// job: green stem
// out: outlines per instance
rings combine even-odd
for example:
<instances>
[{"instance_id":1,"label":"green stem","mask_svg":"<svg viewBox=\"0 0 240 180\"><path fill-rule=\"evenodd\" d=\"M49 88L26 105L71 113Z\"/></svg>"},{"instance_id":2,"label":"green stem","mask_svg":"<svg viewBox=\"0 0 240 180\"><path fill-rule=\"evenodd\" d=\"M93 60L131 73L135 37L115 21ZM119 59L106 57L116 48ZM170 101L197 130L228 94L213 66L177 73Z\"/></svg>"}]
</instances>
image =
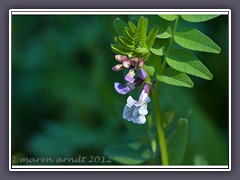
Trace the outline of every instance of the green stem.
<instances>
[{"instance_id":1,"label":"green stem","mask_svg":"<svg viewBox=\"0 0 240 180\"><path fill-rule=\"evenodd\" d=\"M161 154L162 162L163 165L169 165L168 156L166 141L166 140L164 132L162 125L160 113L158 98L156 89L152 89L153 101L154 105L154 109L156 121L158 137Z\"/></svg>"},{"instance_id":2,"label":"green stem","mask_svg":"<svg viewBox=\"0 0 240 180\"><path fill-rule=\"evenodd\" d=\"M153 158L154 156L155 158L157 147L156 143L157 145L156 140L154 137L152 140L151 138L151 149L153 154ZM153 126L153 122L152 117L150 114L148 117L147 115L148 128L150 134L151 132L151 130Z\"/></svg>"},{"instance_id":3,"label":"green stem","mask_svg":"<svg viewBox=\"0 0 240 180\"><path fill-rule=\"evenodd\" d=\"M172 36L169 43L168 48L166 52L166 54L169 53L173 45L174 40L174 36L177 30L179 19L179 14L176 18L173 31L172 34ZM165 68L166 66L166 55L165 57L162 64L160 71L160 75Z\"/></svg>"},{"instance_id":4,"label":"green stem","mask_svg":"<svg viewBox=\"0 0 240 180\"><path fill-rule=\"evenodd\" d=\"M159 104L157 92L157 83L154 88L152 90L153 99L155 116L156 120L157 130L159 143L161 155L163 165L169 165L168 154L166 140L165 135L162 124L161 119ZM169 44L167 49L166 54L169 53L173 45L174 41L174 36L177 30L179 20L179 16L177 16L175 22L173 30L171 40L170 38ZM166 62L166 55L161 66L160 73L158 74L161 74L165 68L167 63ZM157 82L158 84L158 81Z\"/></svg>"}]
</instances>

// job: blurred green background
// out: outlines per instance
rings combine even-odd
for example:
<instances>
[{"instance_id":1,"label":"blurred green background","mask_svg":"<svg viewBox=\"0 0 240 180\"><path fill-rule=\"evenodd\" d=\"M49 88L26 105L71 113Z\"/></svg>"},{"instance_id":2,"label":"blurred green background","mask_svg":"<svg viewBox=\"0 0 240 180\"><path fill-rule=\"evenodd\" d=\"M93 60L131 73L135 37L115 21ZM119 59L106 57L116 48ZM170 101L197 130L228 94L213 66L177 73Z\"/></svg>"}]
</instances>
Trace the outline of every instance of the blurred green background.
<instances>
[{"instance_id":1,"label":"blurred green background","mask_svg":"<svg viewBox=\"0 0 240 180\"><path fill-rule=\"evenodd\" d=\"M13 15L12 21L12 155L18 159L12 164L26 164L19 161L20 157L50 157L54 158L63 157L76 157L80 155L91 156L103 156L103 151L107 146L141 139L146 133L146 125L133 125L122 119L122 112L128 95L124 96L117 94L113 87L114 80L123 82L123 73L111 71L111 67L117 63L109 43L113 43L114 37L113 20L118 17L127 21L129 16L93 15ZM192 89L171 86L162 84L159 90L159 97L162 114L173 110L178 118L190 110L188 144L183 163L187 165L196 164L228 164L228 17L223 15L203 23L187 23L180 19L179 26L188 26L197 28L213 39L222 49L221 54L201 53L196 54L209 69L214 77L212 81L208 81L192 77L195 85ZM137 99L140 89L130 94ZM39 163L26 163L30 165ZM66 162L60 164L70 164Z\"/></svg>"}]
</instances>

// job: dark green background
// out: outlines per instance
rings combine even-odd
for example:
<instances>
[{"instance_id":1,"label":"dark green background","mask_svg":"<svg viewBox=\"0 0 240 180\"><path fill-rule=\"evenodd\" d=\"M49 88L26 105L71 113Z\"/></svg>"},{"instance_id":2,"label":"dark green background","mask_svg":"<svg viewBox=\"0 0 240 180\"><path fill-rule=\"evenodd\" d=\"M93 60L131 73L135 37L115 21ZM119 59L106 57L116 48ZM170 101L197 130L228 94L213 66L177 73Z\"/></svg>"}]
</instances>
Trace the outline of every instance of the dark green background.
<instances>
[{"instance_id":1,"label":"dark green background","mask_svg":"<svg viewBox=\"0 0 240 180\"><path fill-rule=\"evenodd\" d=\"M118 16L127 22L128 16L82 15L75 16L65 15L21 16L15 14L12 18L12 155L18 158L23 157L76 157L80 155L91 156L103 156L104 148L109 145L133 141L145 135L144 129L146 125L140 126L129 124L122 119L122 112L127 96L123 96L116 93L113 87L114 80L123 82L123 72L113 72L110 68L118 62L114 59L114 54L111 50L110 45L113 41L114 37L113 20ZM202 157L210 164L228 164L228 158L228 24L228 17L223 15L212 20L202 23L188 23L180 20L179 27L188 26L197 28L213 39L222 49L221 54L201 53L195 53L209 69L214 77L212 81L208 81L193 77L195 87L190 89L161 84L159 97L162 114L168 111L175 111L177 119L190 110L192 112L189 118L189 141L183 164L194 164L195 157ZM136 99L140 89L131 93ZM21 164L18 160L13 164Z\"/></svg>"}]
</instances>

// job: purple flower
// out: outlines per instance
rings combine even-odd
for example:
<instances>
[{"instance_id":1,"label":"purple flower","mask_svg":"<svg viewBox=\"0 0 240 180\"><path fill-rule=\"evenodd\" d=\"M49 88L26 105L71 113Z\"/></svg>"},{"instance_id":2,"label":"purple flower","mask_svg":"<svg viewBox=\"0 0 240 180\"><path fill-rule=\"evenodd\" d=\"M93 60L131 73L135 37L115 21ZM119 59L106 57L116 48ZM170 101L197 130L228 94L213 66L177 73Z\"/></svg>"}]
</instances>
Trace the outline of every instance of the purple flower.
<instances>
[{"instance_id":1,"label":"purple flower","mask_svg":"<svg viewBox=\"0 0 240 180\"><path fill-rule=\"evenodd\" d=\"M134 77L136 73L135 71L135 67L132 66L127 74L126 73L125 80L129 82L130 82L134 80Z\"/></svg>"},{"instance_id":2,"label":"purple flower","mask_svg":"<svg viewBox=\"0 0 240 180\"><path fill-rule=\"evenodd\" d=\"M141 67L144 65L144 61L141 59L137 57L118 55L116 55L115 58L120 64L117 64L111 68L115 71L120 71L124 69L129 69L128 73L126 74L124 78L127 82L126 84L122 84L118 82L114 82L114 87L117 92L124 95L140 85L144 82L148 75L147 72ZM146 121L146 117L144 117L148 114L147 105L151 100L149 97L150 86L147 82L144 86L142 91L139 97L138 101L134 100L131 96L128 97L127 102L127 103L124 108L123 113L123 118L134 123L139 124L144 124ZM138 69L140 69L139 76L140 77L135 78L137 68Z\"/></svg>"},{"instance_id":3,"label":"purple flower","mask_svg":"<svg viewBox=\"0 0 240 180\"><path fill-rule=\"evenodd\" d=\"M146 121L146 117L145 117L148 113L147 106L147 102L148 104L151 100L148 96L149 94L150 86L149 84L145 84L141 94L138 101L134 100L131 96L128 97L127 102L127 103L124 108L123 113L123 118L134 123L139 124L144 124Z\"/></svg>"},{"instance_id":4,"label":"purple flower","mask_svg":"<svg viewBox=\"0 0 240 180\"><path fill-rule=\"evenodd\" d=\"M124 95L131 91L133 89L139 86L144 80L139 77L133 80L134 81L129 82L126 84L124 84L124 85L118 82L115 82L114 85L115 90L120 94L123 94Z\"/></svg>"},{"instance_id":5,"label":"purple flower","mask_svg":"<svg viewBox=\"0 0 240 180\"><path fill-rule=\"evenodd\" d=\"M113 72L114 71L120 71L124 69L123 65L122 64L118 64L112 67Z\"/></svg>"},{"instance_id":6,"label":"purple flower","mask_svg":"<svg viewBox=\"0 0 240 180\"><path fill-rule=\"evenodd\" d=\"M134 79L134 78L126 84L124 85L118 82L115 82L114 85L115 90L120 94L126 94L133 89L137 87L144 82L144 81L147 77L147 73L141 68L140 70L139 77L138 77ZM129 75L129 73L128 73L125 78L125 79L130 80L132 76L133 75ZM135 71L134 74L135 76ZM130 70L131 72L131 69Z\"/></svg>"}]
</instances>

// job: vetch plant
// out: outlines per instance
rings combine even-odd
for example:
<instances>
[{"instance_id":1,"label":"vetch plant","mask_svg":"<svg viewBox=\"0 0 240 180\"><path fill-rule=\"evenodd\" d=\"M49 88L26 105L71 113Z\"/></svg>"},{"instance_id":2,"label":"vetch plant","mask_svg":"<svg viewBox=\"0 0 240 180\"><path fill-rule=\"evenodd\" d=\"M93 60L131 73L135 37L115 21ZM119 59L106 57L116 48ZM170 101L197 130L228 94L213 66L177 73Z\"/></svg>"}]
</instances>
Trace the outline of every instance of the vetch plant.
<instances>
[{"instance_id":1,"label":"vetch plant","mask_svg":"<svg viewBox=\"0 0 240 180\"><path fill-rule=\"evenodd\" d=\"M189 75L192 75L207 80L211 80L213 76L206 66L190 51L196 51L212 53L220 53L221 49L214 41L200 31L190 27L178 28L180 18L185 21L194 23L208 21L219 15L153 15L149 16L133 16L133 18L138 19L136 25L132 19L127 23L118 18L114 22L114 26L116 31L115 44L111 44L112 51L116 53L115 59L119 62L112 69L117 72L128 68L128 73L124 76L125 83L115 82L114 87L117 93L124 95L136 88L143 86L142 91L137 101L132 96L128 96L126 104L123 110L123 119L134 123L140 126L148 121L150 134L146 142L137 142L107 147L104 153L113 156L113 160L123 164L142 164L146 162L151 163L153 159L160 158L162 165L176 164L180 164L184 154L187 142L187 133L188 123L187 116L181 117L166 140L166 125L160 112L158 92L158 87L160 82L176 86L191 88L194 84ZM153 104L153 111L149 114L148 105L151 101ZM153 119L155 119L156 128L154 129ZM156 146L158 140L159 145L159 149ZM155 155L159 151L161 156ZM181 140L176 141L177 137ZM120 151L124 149L125 153ZM157 139L154 134L157 134Z\"/></svg>"}]
</instances>

